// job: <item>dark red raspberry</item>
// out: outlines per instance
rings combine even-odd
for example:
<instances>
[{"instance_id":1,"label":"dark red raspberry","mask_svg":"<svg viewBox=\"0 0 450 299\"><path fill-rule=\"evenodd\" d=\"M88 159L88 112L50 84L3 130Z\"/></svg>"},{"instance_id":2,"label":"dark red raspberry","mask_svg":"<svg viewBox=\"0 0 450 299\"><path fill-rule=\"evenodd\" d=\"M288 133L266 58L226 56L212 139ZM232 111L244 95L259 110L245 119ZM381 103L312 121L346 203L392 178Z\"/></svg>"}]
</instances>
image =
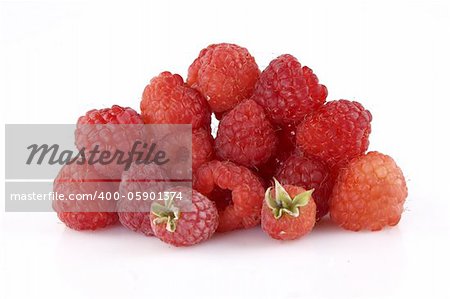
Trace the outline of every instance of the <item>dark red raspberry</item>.
<instances>
[{"instance_id":1,"label":"dark red raspberry","mask_svg":"<svg viewBox=\"0 0 450 299\"><path fill-rule=\"evenodd\" d=\"M333 186L333 182L329 170L325 164L316 159L302 155L301 153L295 152L291 154L291 156L284 161L282 165L277 171L275 177L282 184L293 185L301 187L308 190L314 189L313 197L316 204L317 210L316 216L318 221L319 220L328 213L328 204Z\"/></svg>"},{"instance_id":2,"label":"dark red raspberry","mask_svg":"<svg viewBox=\"0 0 450 299\"><path fill-rule=\"evenodd\" d=\"M248 98L252 95L255 84L259 76L260 72L255 60L246 49L234 44L229 44L223 43L211 45L201 51L198 57L189 68L187 82L191 86L199 90L206 98L213 112L223 112L231 109L241 101Z\"/></svg>"},{"instance_id":3,"label":"dark red raspberry","mask_svg":"<svg viewBox=\"0 0 450 299\"><path fill-rule=\"evenodd\" d=\"M215 143L215 148L217 156L222 159L231 161L249 167L254 167L264 163L275 153L277 142L277 137L271 124L267 119L263 108L252 100L245 100L239 104L224 116L220 122Z\"/></svg>"},{"instance_id":4,"label":"dark red raspberry","mask_svg":"<svg viewBox=\"0 0 450 299\"><path fill-rule=\"evenodd\" d=\"M278 137L279 143L278 147L277 148L277 152L292 152L296 147L296 137L297 125L295 124L289 124L285 125L279 125L275 127L275 130Z\"/></svg>"},{"instance_id":5,"label":"dark red raspberry","mask_svg":"<svg viewBox=\"0 0 450 299\"><path fill-rule=\"evenodd\" d=\"M93 166L86 163L78 164L75 162L72 164L64 165L59 172L53 183L53 191L64 195L64 200L53 201L53 208L57 213L60 220L70 228L77 230L96 230L116 223L118 219L117 213L115 211L115 200L102 200L100 196L110 192L110 195L117 191L117 185L108 181L108 179L98 173ZM86 200L74 200L79 197L84 197ZM89 196L93 200L88 200ZM97 194L97 198L93 197Z\"/></svg>"},{"instance_id":6,"label":"dark red raspberry","mask_svg":"<svg viewBox=\"0 0 450 299\"><path fill-rule=\"evenodd\" d=\"M214 112L214 115L217 120L220 121L222 118L226 113L227 112Z\"/></svg>"},{"instance_id":7,"label":"dark red raspberry","mask_svg":"<svg viewBox=\"0 0 450 299\"><path fill-rule=\"evenodd\" d=\"M278 142L275 153L271 157L267 162L255 168L255 172L263 179L265 184L265 188L270 187L273 183L273 179L275 176L277 170L282 167L284 162L293 152L297 152L296 147L296 139L295 135L297 126L294 124L290 124L286 125L275 125L275 131L277 136Z\"/></svg>"},{"instance_id":8,"label":"dark red raspberry","mask_svg":"<svg viewBox=\"0 0 450 299\"><path fill-rule=\"evenodd\" d=\"M148 236L153 236L150 218L151 204L160 197L160 192L166 191L167 182L167 177L162 167L155 164L135 164L131 166L129 170L123 172L119 190L121 196L117 206L119 218L122 225L134 231L140 232Z\"/></svg>"},{"instance_id":9,"label":"dark red raspberry","mask_svg":"<svg viewBox=\"0 0 450 299\"><path fill-rule=\"evenodd\" d=\"M400 220L403 210L403 206L408 193L405 179L401 170L392 158L386 155L376 152L370 152L367 154L356 158L349 163L346 168L342 169L332 193L330 204L330 209L331 219L343 228L354 231L365 230L377 231L387 226L396 226Z\"/></svg>"},{"instance_id":10,"label":"dark red raspberry","mask_svg":"<svg viewBox=\"0 0 450 299\"><path fill-rule=\"evenodd\" d=\"M186 85L180 75L167 72L163 72L158 76L153 78L144 90L140 106L143 119L146 124L192 124L192 129L203 128L209 128L211 120L211 113L205 98L196 90Z\"/></svg>"},{"instance_id":11,"label":"dark red raspberry","mask_svg":"<svg viewBox=\"0 0 450 299\"><path fill-rule=\"evenodd\" d=\"M371 127L370 123L372 119L372 114L359 103L346 100L338 100L327 103L317 111L306 118L304 122L299 125L297 129L297 144L304 153L315 157L327 163L333 170L346 166L350 160L365 153L369 144L369 135L371 131Z\"/></svg>"},{"instance_id":12,"label":"dark red raspberry","mask_svg":"<svg viewBox=\"0 0 450 299\"><path fill-rule=\"evenodd\" d=\"M98 151L103 152L108 151L112 156L119 150L126 154L131 150L135 141L144 141L145 135L143 122L139 114L129 107L124 108L114 104L112 107L98 110L89 110L86 114L78 119L77 126L75 133L75 142L79 150L85 148L86 159L90 158L88 152L98 146ZM115 179L120 179L125 166L120 164L116 160L109 163L93 163L95 169L103 175ZM99 160L100 153L94 155L94 160Z\"/></svg>"},{"instance_id":13,"label":"dark red raspberry","mask_svg":"<svg viewBox=\"0 0 450 299\"><path fill-rule=\"evenodd\" d=\"M273 156L265 163L260 166L253 169L256 174L262 179L265 190L273 184L273 179L275 176L277 169L281 168L285 160L291 155L292 151L288 152L283 151L281 147L278 145L277 150Z\"/></svg>"},{"instance_id":14,"label":"dark red raspberry","mask_svg":"<svg viewBox=\"0 0 450 299\"><path fill-rule=\"evenodd\" d=\"M256 84L255 91L252 98L258 103L265 108L268 115L274 123L281 124L300 123L306 115L316 110L323 105L327 96L327 90L325 86L318 83L316 75L306 66L302 67L295 57L285 54L271 61L269 65L261 74L259 79Z\"/></svg>"},{"instance_id":15,"label":"dark red raspberry","mask_svg":"<svg viewBox=\"0 0 450 299\"><path fill-rule=\"evenodd\" d=\"M275 153L271 157L267 162L255 168L255 172L263 179L265 184L265 189L272 185L276 172L277 169L281 168L284 162L296 149L295 141L296 127L293 123L288 125L282 126L276 126L275 131L277 136L278 142Z\"/></svg>"},{"instance_id":16,"label":"dark red raspberry","mask_svg":"<svg viewBox=\"0 0 450 299\"><path fill-rule=\"evenodd\" d=\"M228 161L211 161L199 167L194 182L194 188L215 202L219 211L220 218L218 232L230 231L236 229L253 227L259 223L262 203L264 196L264 189L259 178L248 169Z\"/></svg>"},{"instance_id":17,"label":"dark red raspberry","mask_svg":"<svg viewBox=\"0 0 450 299\"><path fill-rule=\"evenodd\" d=\"M286 185L282 186L279 182L275 180L275 187L267 190L265 195L265 199L261 213L261 225L263 230L272 238L282 240L290 240L297 239L309 233L314 227L316 220L316 207L315 202L311 195L312 190L307 191L301 187L290 185Z\"/></svg>"},{"instance_id":18,"label":"dark red raspberry","mask_svg":"<svg viewBox=\"0 0 450 299\"><path fill-rule=\"evenodd\" d=\"M210 239L218 227L219 217L217 210L213 202L195 190L183 187L178 187L170 190L170 192L181 193L183 199L180 200L176 198L166 201L162 204L156 202L152 205L150 217L155 236L164 242L176 246L190 246ZM191 199L191 202L187 202L187 198Z\"/></svg>"}]
</instances>

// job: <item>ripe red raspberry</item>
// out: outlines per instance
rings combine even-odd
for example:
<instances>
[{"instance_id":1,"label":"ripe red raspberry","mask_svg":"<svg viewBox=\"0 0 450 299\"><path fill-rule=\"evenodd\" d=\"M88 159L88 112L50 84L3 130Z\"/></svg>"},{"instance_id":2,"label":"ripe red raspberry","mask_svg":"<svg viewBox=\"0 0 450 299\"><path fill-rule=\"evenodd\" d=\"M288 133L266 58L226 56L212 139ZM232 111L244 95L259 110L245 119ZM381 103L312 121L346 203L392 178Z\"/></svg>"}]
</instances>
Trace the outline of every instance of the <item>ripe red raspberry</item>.
<instances>
[{"instance_id":1,"label":"ripe red raspberry","mask_svg":"<svg viewBox=\"0 0 450 299\"><path fill-rule=\"evenodd\" d=\"M211 113L205 98L196 90L186 85L180 75L167 72L163 72L158 76L153 78L144 90L140 106L143 119L146 124L192 124L192 129L202 128L209 128L211 120Z\"/></svg>"},{"instance_id":2,"label":"ripe red raspberry","mask_svg":"<svg viewBox=\"0 0 450 299\"><path fill-rule=\"evenodd\" d=\"M218 232L224 232L242 228L247 228L255 226L259 223L262 203L264 196L264 189L259 178L248 169L228 161L211 161L199 167L194 180L194 188L215 202L218 209L220 218Z\"/></svg>"},{"instance_id":3,"label":"ripe red raspberry","mask_svg":"<svg viewBox=\"0 0 450 299\"><path fill-rule=\"evenodd\" d=\"M267 189L264 202L261 213L261 224L262 228L271 238L282 240L292 240L297 239L309 233L314 227L316 220L316 208L315 203L311 195L313 190L306 191L301 187L290 185L282 185L275 179L275 188L271 188Z\"/></svg>"},{"instance_id":4,"label":"ripe red raspberry","mask_svg":"<svg viewBox=\"0 0 450 299\"><path fill-rule=\"evenodd\" d=\"M187 201L186 197L192 198L192 203L184 203L178 199L167 200L163 205L156 202L152 204L150 217L153 231L158 238L164 242L177 246L190 246L210 239L216 230L219 222L219 218L217 210L213 202L195 190L183 187L179 187L169 190L172 192L181 192L184 201ZM189 205L189 208L183 208L182 205Z\"/></svg>"},{"instance_id":5,"label":"ripe red raspberry","mask_svg":"<svg viewBox=\"0 0 450 299\"><path fill-rule=\"evenodd\" d=\"M300 123L306 115L316 110L323 105L328 93L326 87L318 83L316 75L306 66L302 67L296 58L286 53L271 61L269 65L261 74L259 79L256 84L255 91L252 97L255 101L265 108L268 115L274 123L281 124Z\"/></svg>"},{"instance_id":6,"label":"ripe red raspberry","mask_svg":"<svg viewBox=\"0 0 450 299\"><path fill-rule=\"evenodd\" d=\"M386 155L376 152L369 152L368 154L356 158L349 163L348 166L342 169L332 193L330 204L330 209L331 219L343 228L354 231L365 230L377 231L388 225L393 226L397 225L400 220L403 210L403 206L408 193L405 179L401 170L392 158Z\"/></svg>"},{"instance_id":7,"label":"ripe red raspberry","mask_svg":"<svg viewBox=\"0 0 450 299\"><path fill-rule=\"evenodd\" d=\"M239 104L224 116L220 121L215 142L215 148L217 156L222 159L231 161L249 167L253 167L258 166L264 163L275 153L277 142L277 137L271 124L267 119L263 108L252 100L245 100Z\"/></svg>"},{"instance_id":8,"label":"ripe red raspberry","mask_svg":"<svg viewBox=\"0 0 450 299\"><path fill-rule=\"evenodd\" d=\"M231 109L241 101L248 98L252 95L255 84L259 76L260 72L254 58L250 54L247 49L241 47L234 44L229 44L223 43L211 45L201 51L198 57L189 68L187 82L189 85L198 90L205 96L213 112L223 112Z\"/></svg>"},{"instance_id":9,"label":"ripe red raspberry","mask_svg":"<svg viewBox=\"0 0 450 299\"><path fill-rule=\"evenodd\" d=\"M305 156L295 151L290 157L286 159L281 167L277 171L275 177L282 184L293 185L302 187L309 190L314 188L314 194L313 192L314 199L317 209L316 218L319 220L328 213L328 204L333 186L333 182L328 168L323 163L316 159Z\"/></svg>"},{"instance_id":10,"label":"ripe red raspberry","mask_svg":"<svg viewBox=\"0 0 450 299\"><path fill-rule=\"evenodd\" d=\"M371 127L370 123L372 119L372 114L359 103L346 100L330 101L317 111L306 118L297 128L297 144L304 153L315 157L327 163L331 168L338 169L347 165L350 160L363 154L367 150L369 143L369 135L371 131Z\"/></svg>"},{"instance_id":11,"label":"ripe red raspberry","mask_svg":"<svg viewBox=\"0 0 450 299\"><path fill-rule=\"evenodd\" d=\"M117 213L115 211L115 201L100 200L100 193L116 192L118 187L96 171L93 166L86 163L78 164L76 163L64 165L59 172L53 183L53 191L64 195L64 200L53 201L53 208L57 213L60 220L70 228L77 230L96 230L116 223L118 219ZM74 200L75 198L84 196L86 200ZM91 196L92 200L87 200L87 196ZM95 194L98 194L98 198L94 198Z\"/></svg>"},{"instance_id":12,"label":"ripe red raspberry","mask_svg":"<svg viewBox=\"0 0 450 299\"><path fill-rule=\"evenodd\" d=\"M131 124L129 125L137 124L135 125L144 124L140 116L136 111L131 108L127 107L122 107L118 105L114 105L110 108L106 108L98 110L94 109L89 111L83 116L78 119L77 125L82 125L105 124Z\"/></svg>"},{"instance_id":13,"label":"ripe red raspberry","mask_svg":"<svg viewBox=\"0 0 450 299\"><path fill-rule=\"evenodd\" d=\"M112 107L98 110L94 109L89 111L78 119L75 135L75 142L78 149L86 149L86 158L89 159L88 152L98 146L98 150L102 152L107 151L113 156L119 150L125 153L129 152L132 148L135 141L143 141L145 137L143 121L138 113L129 107L124 108L114 104ZM115 179L120 179L122 173L124 169L124 165L120 165L116 160L106 164L96 163L93 164L96 170L103 175ZM96 154L93 158L98 161L100 154Z\"/></svg>"},{"instance_id":14,"label":"ripe red raspberry","mask_svg":"<svg viewBox=\"0 0 450 299\"><path fill-rule=\"evenodd\" d=\"M208 130L204 129L199 129L192 132L192 170L194 174L195 174L199 167L203 164L213 159L214 157L214 151L213 146L214 140L211 134Z\"/></svg>"},{"instance_id":15,"label":"ripe red raspberry","mask_svg":"<svg viewBox=\"0 0 450 299\"><path fill-rule=\"evenodd\" d=\"M152 201L152 193L155 199L159 198L159 192L164 192L167 185L166 181L167 177L162 167L152 163L153 164L133 164L128 171L124 171L122 175L122 179L119 187L120 199L117 205L117 210L121 224L131 230L142 233L148 236L153 236L153 231L151 227L150 214Z\"/></svg>"},{"instance_id":16,"label":"ripe red raspberry","mask_svg":"<svg viewBox=\"0 0 450 299\"><path fill-rule=\"evenodd\" d=\"M202 128L195 130L190 134L183 131L177 131L169 134L158 143L161 149L166 153L166 157L169 157L170 162L163 166L165 168L170 179L191 179L199 167L206 162L212 160L214 155L213 146L213 138L209 130Z\"/></svg>"}]
</instances>

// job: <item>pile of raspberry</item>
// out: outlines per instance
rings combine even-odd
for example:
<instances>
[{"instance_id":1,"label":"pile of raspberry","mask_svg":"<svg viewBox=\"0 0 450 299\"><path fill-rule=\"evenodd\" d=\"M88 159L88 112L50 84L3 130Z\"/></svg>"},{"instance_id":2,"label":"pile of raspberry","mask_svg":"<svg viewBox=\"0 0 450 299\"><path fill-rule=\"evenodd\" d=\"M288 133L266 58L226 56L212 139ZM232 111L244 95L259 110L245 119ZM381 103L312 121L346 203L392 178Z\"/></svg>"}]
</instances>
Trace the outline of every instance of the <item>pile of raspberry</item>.
<instances>
[{"instance_id":1,"label":"pile of raspberry","mask_svg":"<svg viewBox=\"0 0 450 299\"><path fill-rule=\"evenodd\" d=\"M311 69L301 64L294 56L287 54L276 57L262 72L247 49L234 44L212 44L202 50L190 66L185 81L180 75L164 72L150 80L143 92L139 113L130 108L118 106L88 112L78 120L75 137L78 148L92 146L98 138L104 137L115 142L113 147L127 150L131 145L127 136L109 136L107 132L97 133L85 128L87 124L190 124L192 128L192 188L172 185L171 189L189 195L191 208L183 211L182 203L172 200L148 202L136 209L134 202L128 200L110 201L91 205L106 205L98 213L78 205L78 210L73 211L60 204L53 205L59 217L68 227L78 230L96 230L120 222L124 227L148 236L155 236L164 242L177 246L190 246L210 239L217 233L223 233L260 226L265 233L274 239L291 240L305 236L328 215L335 224L347 230L356 231L365 230L376 231L399 223L407 193L407 187L402 171L390 156L374 151L368 152L372 115L361 103L344 99L327 101L328 91ZM170 175L154 164L134 164L126 171L111 166L72 163L63 167L54 182L54 191L62 193L108 191L124 193L163 188L146 178L165 180ZM211 133L211 117L219 121L217 132ZM67 184L76 181L84 184Z\"/></svg>"}]
</instances>

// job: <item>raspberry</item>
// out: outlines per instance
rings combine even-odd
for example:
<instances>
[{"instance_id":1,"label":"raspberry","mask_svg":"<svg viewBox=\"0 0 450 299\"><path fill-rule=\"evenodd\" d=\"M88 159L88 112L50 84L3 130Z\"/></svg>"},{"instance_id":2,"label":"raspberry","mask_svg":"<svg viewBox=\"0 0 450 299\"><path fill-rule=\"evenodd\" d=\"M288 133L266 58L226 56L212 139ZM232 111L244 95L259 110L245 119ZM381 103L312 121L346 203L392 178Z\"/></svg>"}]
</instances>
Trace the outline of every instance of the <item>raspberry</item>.
<instances>
[{"instance_id":1,"label":"raspberry","mask_svg":"<svg viewBox=\"0 0 450 299\"><path fill-rule=\"evenodd\" d=\"M194 88L198 89L206 98L213 112L223 112L231 109L241 101L248 98L252 95L255 84L259 76L260 72L255 60L246 49L234 44L221 43L211 45L201 51L198 57L189 68L188 73L187 83Z\"/></svg>"},{"instance_id":2,"label":"raspberry","mask_svg":"<svg viewBox=\"0 0 450 299\"><path fill-rule=\"evenodd\" d=\"M275 153L271 157L267 162L257 167L256 173L265 181L265 186L266 188L272 185L276 170L280 169L288 157L295 152L297 152L296 147L296 132L297 126L294 124L290 124L286 125L277 125L273 127L277 136L278 141Z\"/></svg>"},{"instance_id":3,"label":"raspberry","mask_svg":"<svg viewBox=\"0 0 450 299\"><path fill-rule=\"evenodd\" d=\"M219 222L219 218L217 210L213 202L198 192L184 187L178 187L170 190L170 192L181 192L183 197L187 196L192 198L192 204L189 204L191 207L185 211L180 206L184 204L176 199L165 201L164 205L157 203L152 204L150 218L155 236L164 242L177 246L190 246L210 239L216 230ZM192 195L187 195L189 191Z\"/></svg>"},{"instance_id":4,"label":"raspberry","mask_svg":"<svg viewBox=\"0 0 450 299\"><path fill-rule=\"evenodd\" d=\"M211 118L211 113L204 97L196 90L186 85L180 75L167 72L163 72L158 76L153 78L145 88L140 106L143 119L146 124L192 124L192 129L202 128L206 128L210 126Z\"/></svg>"},{"instance_id":5,"label":"raspberry","mask_svg":"<svg viewBox=\"0 0 450 299\"><path fill-rule=\"evenodd\" d=\"M328 213L328 204L333 186L333 184L329 170L323 163L316 159L307 157L295 151L283 164L277 171L275 177L283 184L293 185L302 187L306 189L315 189L313 194L317 210L316 216L318 221L319 220Z\"/></svg>"},{"instance_id":6,"label":"raspberry","mask_svg":"<svg viewBox=\"0 0 450 299\"><path fill-rule=\"evenodd\" d=\"M316 75L306 66L302 67L296 58L286 53L271 61L268 67L262 72L260 77L256 84L255 90L252 98L258 103L265 108L268 115L275 124L283 124L300 123L306 115L316 110L323 105L328 94L327 89L324 85L319 84Z\"/></svg>"},{"instance_id":7,"label":"raspberry","mask_svg":"<svg viewBox=\"0 0 450 299\"><path fill-rule=\"evenodd\" d=\"M82 116L78 119L77 125L82 125L105 124L144 124L139 114L134 110L132 108L126 107L125 108L118 105L114 105L110 108L107 108L98 110L94 109L87 112L86 115Z\"/></svg>"},{"instance_id":8,"label":"raspberry","mask_svg":"<svg viewBox=\"0 0 450 299\"><path fill-rule=\"evenodd\" d=\"M275 153L277 142L277 137L272 126L265 116L264 109L252 100L245 100L238 105L225 115L220 121L215 142L215 149L218 157L225 160L230 160L234 162L248 167L252 167L260 165L266 162Z\"/></svg>"},{"instance_id":9,"label":"raspberry","mask_svg":"<svg viewBox=\"0 0 450 299\"><path fill-rule=\"evenodd\" d=\"M371 127L370 123L372 119L372 114L359 103L346 100L338 100L327 103L316 112L308 116L303 123L298 126L296 140L298 145L304 153L315 157L327 163L331 168L338 169L346 166L350 160L361 155L367 150L369 143L369 135L371 131Z\"/></svg>"},{"instance_id":10,"label":"raspberry","mask_svg":"<svg viewBox=\"0 0 450 299\"><path fill-rule=\"evenodd\" d=\"M192 170L194 174L200 166L205 163L213 159L214 155L214 151L213 146L214 140L210 132L204 129L199 129L192 132Z\"/></svg>"},{"instance_id":11,"label":"raspberry","mask_svg":"<svg viewBox=\"0 0 450 299\"><path fill-rule=\"evenodd\" d=\"M115 201L104 201L94 197L95 194L110 192L115 192L117 188L116 185L110 182L103 176L98 173L93 166L86 163L78 164L75 162L63 166L54 181L53 186L53 192L64 195L65 200L61 200L53 201L53 208L57 213L60 220L70 228L77 230L96 230L116 223L118 219L117 213L115 211ZM94 200L70 200L69 196L92 196Z\"/></svg>"},{"instance_id":12,"label":"raspberry","mask_svg":"<svg viewBox=\"0 0 450 299\"><path fill-rule=\"evenodd\" d=\"M108 151L113 155L119 150L125 153L130 151L135 141L144 140L145 136L143 128L143 122L139 114L129 107L124 108L114 104L111 108L102 109L98 110L94 109L89 111L78 119L75 135L75 143L80 151L83 147L88 151L93 150L97 145L100 152ZM97 163L93 164L96 170L103 175L115 179L120 179L124 166L119 164L115 161L105 164ZM93 158L98 159L98 154Z\"/></svg>"},{"instance_id":13,"label":"raspberry","mask_svg":"<svg viewBox=\"0 0 450 299\"><path fill-rule=\"evenodd\" d=\"M128 171L123 172L119 190L121 196L117 208L120 222L124 226L133 231L140 232L148 236L152 236L153 232L151 227L150 216L150 210L152 201L149 194L154 194L157 199L159 192L165 191L167 177L164 170L161 167L154 164L133 164ZM138 196L143 197L143 199L138 199Z\"/></svg>"},{"instance_id":14,"label":"raspberry","mask_svg":"<svg viewBox=\"0 0 450 299\"><path fill-rule=\"evenodd\" d=\"M214 155L213 146L213 138L210 132L207 129L201 128L192 132L192 134L188 134L182 131L168 134L159 144L166 154L166 156L170 158L170 162L165 166L168 176L172 179L191 179L199 167L199 166L208 161L212 160ZM187 146L191 146L191 148L187 148Z\"/></svg>"},{"instance_id":15,"label":"raspberry","mask_svg":"<svg viewBox=\"0 0 450 299\"><path fill-rule=\"evenodd\" d=\"M256 168L255 173L262 179L264 183L264 187L267 188L271 186L273 182L273 178L275 177L277 169L281 168L285 161L291 154L291 152L285 152L279 145L276 152L267 162Z\"/></svg>"},{"instance_id":16,"label":"raspberry","mask_svg":"<svg viewBox=\"0 0 450 299\"><path fill-rule=\"evenodd\" d=\"M219 212L219 232L224 232L242 228L247 228L255 226L259 223L260 217L260 212L264 195L264 189L259 178L248 169L228 161L218 161L214 160L204 164L198 170L194 182L194 188L215 202Z\"/></svg>"},{"instance_id":17,"label":"raspberry","mask_svg":"<svg viewBox=\"0 0 450 299\"><path fill-rule=\"evenodd\" d=\"M401 170L392 158L386 155L376 152L370 152L363 156L356 158L350 162L346 168L342 169L332 193L330 204L330 209L331 219L343 228L354 231L365 230L377 231L388 225L393 226L397 225L400 220L403 210L403 206L408 193L405 179Z\"/></svg>"},{"instance_id":18,"label":"raspberry","mask_svg":"<svg viewBox=\"0 0 450 299\"><path fill-rule=\"evenodd\" d=\"M306 191L301 187L290 185L282 185L275 179L275 188L271 188L267 189L263 206L261 212L261 225L263 230L272 238L282 240L292 240L297 239L309 233L314 227L316 220L316 206L311 194L313 190Z\"/></svg>"},{"instance_id":19,"label":"raspberry","mask_svg":"<svg viewBox=\"0 0 450 299\"><path fill-rule=\"evenodd\" d=\"M256 168L256 173L264 180L266 188L272 185L273 178L275 175L277 169L281 168L285 160L295 151L295 138L296 126L293 124L282 126L277 126L275 130L277 136L278 142L275 153L271 157L267 162L263 164Z\"/></svg>"}]
</instances>

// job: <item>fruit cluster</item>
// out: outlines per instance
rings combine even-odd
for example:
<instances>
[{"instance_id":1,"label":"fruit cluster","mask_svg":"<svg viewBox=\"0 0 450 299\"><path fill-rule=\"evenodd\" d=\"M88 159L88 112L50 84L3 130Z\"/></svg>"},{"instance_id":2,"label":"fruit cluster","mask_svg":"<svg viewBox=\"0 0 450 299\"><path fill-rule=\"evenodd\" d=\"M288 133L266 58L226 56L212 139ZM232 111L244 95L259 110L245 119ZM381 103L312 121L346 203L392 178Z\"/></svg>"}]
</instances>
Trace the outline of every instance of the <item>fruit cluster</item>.
<instances>
[{"instance_id":1,"label":"fruit cluster","mask_svg":"<svg viewBox=\"0 0 450 299\"><path fill-rule=\"evenodd\" d=\"M215 232L225 232L259 226L272 238L283 240L296 239L310 232L319 220L329 213L333 222L347 230L380 230L386 226L394 226L399 222L407 194L407 186L401 170L391 157L378 152L368 152L372 114L358 102L346 100L327 101L327 89L308 66L304 66L292 55L281 55L275 59L261 72L252 55L245 48L232 44L213 44L201 51L189 68L186 82L180 75L164 72L153 78L144 90L140 107L141 113L115 105L111 108L91 111L79 118L75 138L78 147L92 145L99 136L87 130L85 124L190 124L192 128L192 168L193 188L177 187L173 190L191 194L191 209L184 212L177 201L151 202L136 211L131 201L118 201L119 210L103 212L68 211L55 205L59 217L68 227L78 230L94 230L119 222L126 227L176 246L193 245L211 238ZM127 171L106 165L79 165L75 163L63 167L54 182L54 190L63 193L73 192L66 183L70 181L83 181L83 193L92 193L98 190L117 190L121 193L146 190L153 187L145 178L164 179L166 174L153 164L135 164ZM127 138L102 132L101 136L114 141L114 147L126 150L129 146ZM113 181L99 185L89 177L110 178L116 176L121 177L120 183ZM211 119L212 113L220 121L215 139L211 133Z\"/></svg>"}]
</instances>

